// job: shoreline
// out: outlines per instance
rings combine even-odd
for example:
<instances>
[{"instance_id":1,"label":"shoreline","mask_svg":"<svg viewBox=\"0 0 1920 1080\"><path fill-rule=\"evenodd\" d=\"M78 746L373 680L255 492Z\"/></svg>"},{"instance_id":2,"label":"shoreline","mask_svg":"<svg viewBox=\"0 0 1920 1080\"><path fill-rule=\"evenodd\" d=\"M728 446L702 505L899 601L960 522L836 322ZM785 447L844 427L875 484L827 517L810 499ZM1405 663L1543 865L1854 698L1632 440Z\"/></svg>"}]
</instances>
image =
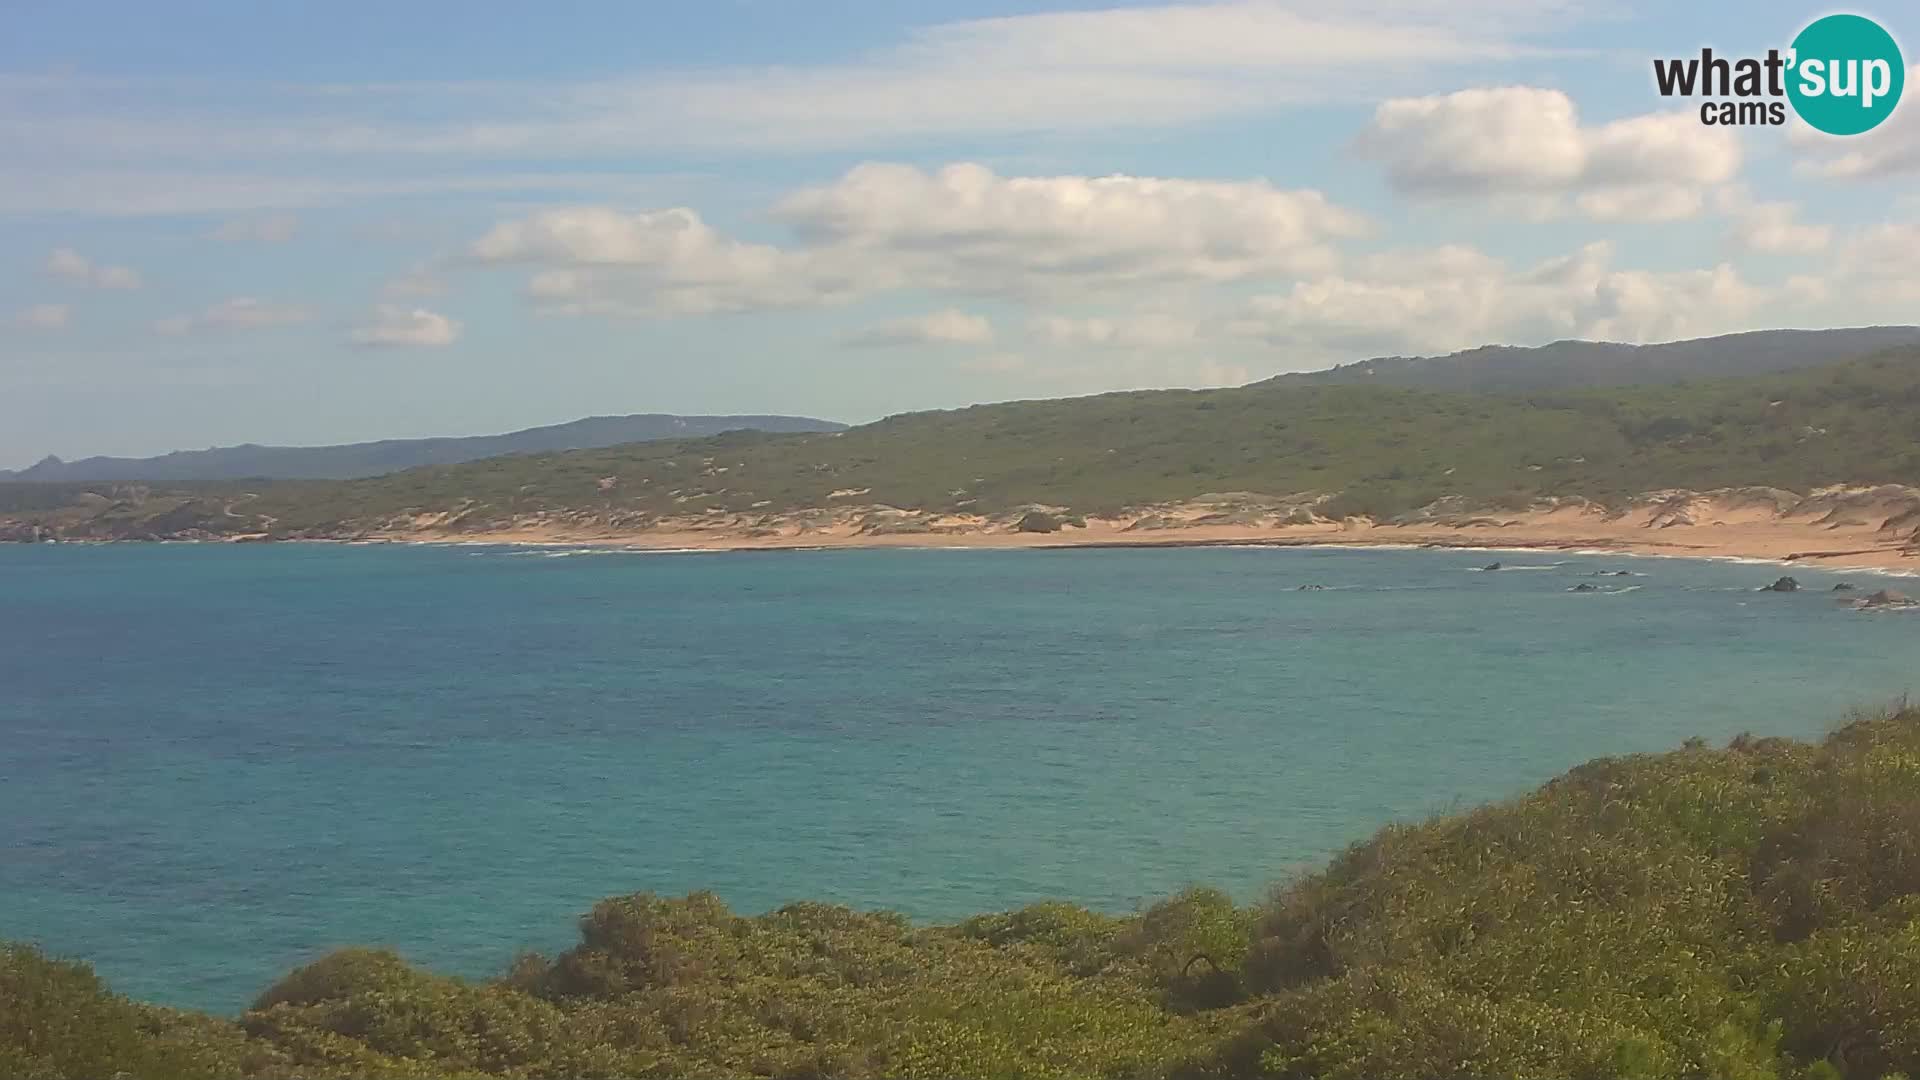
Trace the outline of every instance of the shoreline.
<instances>
[{"instance_id":1,"label":"shoreline","mask_svg":"<svg viewBox=\"0 0 1920 1080\"><path fill-rule=\"evenodd\" d=\"M312 542L362 544L506 545L670 552L914 549L1025 550L1215 547L1426 548L1494 553L1504 551L1725 560L1920 577L1920 488L1881 485L1822 488L1804 495L1773 488L1650 491L1613 507L1575 496L1539 500L1526 509L1475 507L1445 498L1395 521L1321 515L1325 497L1224 493L1130 509L1105 516L1081 516L1064 507L1034 504L995 512L913 509L871 504L759 512L711 510L660 517L603 511L555 510L484 520L460 511L411 511L376 521L345 522L273 536L270 519L233 532L186 529L171 535L130 537L46 534L65 542Z\"/></svg>"},{"instance_id":2,"label":"shoreline","mask_svg":"<svg viewBox=\"0 0 1920 1080\"><path fill-rule=\"evenodd\" d=\"M1620 535L1625 529L1585 533L1519 526L1297 526L1278 529L1247 526L1197 526L1131 535L1104 522L1090 522L1087 528L1048 533L972 530L933 534L749 536L724 530L622 532L566 529L512 529L459 533L426 531L383 534L331 542L355 544L395 543L440 546L501 546L695 554L699 553L861 550L1090 550L1204 548L1265 548L1445 550L1655 558L1686 558L1910 577L1920 576L1920 551L1886 539L1875 544L1862 536L1807 535L1811 527L1783 523L1699 527L1684 538Z\"/></svg>"}]
</instances>

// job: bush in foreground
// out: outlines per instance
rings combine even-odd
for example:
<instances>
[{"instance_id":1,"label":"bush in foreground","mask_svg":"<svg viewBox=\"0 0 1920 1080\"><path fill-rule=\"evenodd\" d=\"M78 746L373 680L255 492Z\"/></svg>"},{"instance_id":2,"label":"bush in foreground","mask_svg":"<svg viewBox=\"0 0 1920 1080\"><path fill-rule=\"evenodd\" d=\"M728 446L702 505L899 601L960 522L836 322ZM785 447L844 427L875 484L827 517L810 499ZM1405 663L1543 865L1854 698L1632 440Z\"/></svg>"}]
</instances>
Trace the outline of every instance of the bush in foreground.
<instances>
[{"instance_id":1,"label":"bush in foreground","mask_svg":"<svg viewBox=\"0 0 1920 1080\"><path fill-rule=\"evenodd\" d=\"M582 918L580 943L557 958L521 957L501 980L481 984L422 972L390 953L345 949L287 975L235 1022L149 1008L113 996L84 968L13 946L0 953L0 1074L25 1077L200 1076L1272 1077L1276 1078L1603 1077L1813 1080L1920 1075L1920 711L1906 709L1849 724L1819 744L1742 737L1726 747L1591 761L1523 798L1458 816L1388 829L1253 908L1195 888L1125 918L1054 902L938 927L916 927L900 916L805 903L746 918L709 895L611 897Z\"/></svg>"}]
</instances>

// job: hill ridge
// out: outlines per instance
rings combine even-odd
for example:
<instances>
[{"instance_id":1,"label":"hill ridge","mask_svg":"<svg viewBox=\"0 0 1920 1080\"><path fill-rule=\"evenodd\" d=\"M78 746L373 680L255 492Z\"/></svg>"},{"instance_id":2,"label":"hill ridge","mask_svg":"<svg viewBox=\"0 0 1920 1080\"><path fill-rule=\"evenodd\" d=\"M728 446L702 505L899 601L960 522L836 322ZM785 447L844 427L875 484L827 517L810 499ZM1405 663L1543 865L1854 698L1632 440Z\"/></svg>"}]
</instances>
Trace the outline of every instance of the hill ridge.
<instances>
[{"instance_id":1,"label":"hill ridge","mask_svg":"<svg viewBox=\"0 0 1920 1080\"><path fill-rule=\"evenodd\" d=\"M1567 338L1536 346L1488 344L1440 355L1374 357L1318 371L1286 373L1265 381L1281 385L1319 385L1351 383L1487 393L1504 393L1608 387L1776 373L1808 367L1891 348L1920 345L1920 326L1881 325L1822 329L1776 328L1644 344Z\"/></svg>"},{"instance_id":2,"label":"hill ridge","mask_svg":"<svg viewBox=\"0 0 1920 1080\"><path fill-rule=\"evenodd\" d=\"M846 425L807 417L747 414L693 415L640 413L593 416L497 434L390 439L312 446L289 446L251 442L142 457L91 456L68 461L51 454L22 471L0 470L0 482L73 483L165 483L184 484L243 479L354 479L428 465L448 465L505 455L588 449L665 438L703 437L740 429L779 432L818 432L842 430Z\"/></svg>"}]
</instances>

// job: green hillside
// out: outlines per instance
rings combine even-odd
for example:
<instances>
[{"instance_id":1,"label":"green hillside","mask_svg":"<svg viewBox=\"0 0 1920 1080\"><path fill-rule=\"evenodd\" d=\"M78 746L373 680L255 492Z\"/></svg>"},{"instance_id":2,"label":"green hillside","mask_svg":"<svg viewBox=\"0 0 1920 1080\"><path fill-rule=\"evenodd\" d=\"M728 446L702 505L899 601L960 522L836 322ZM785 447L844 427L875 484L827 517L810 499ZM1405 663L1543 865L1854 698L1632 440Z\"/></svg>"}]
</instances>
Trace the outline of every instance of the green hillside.
<instances>
[{"instance_id":1,"label":"green hillside","mask_svg":"<svg viewBox=\"0 0 1920 1080\"><path fill-rule=\"evenodd\" d=\"M553 959L525 955L491 983L428 974L383 951L339 951L280 980L235 1021L146 1007L111 995L88 970L19 946L0 949L0 1075L28 1078L139 1077L1242 1077L1428 1080L1434 1077L1819 1079L1920 1075L1920 709L1854 721L1818 744L1742 736L1727 746L1591 761L1525 797L1457 816L1389 828L1252 908L1196 888L1123 918L1053 902L946 926L917 927L894 915L801 903L753 918L732 914L712 895L612 897L581 919L579 944Z\"/></svg>"},{"instance_id":2,"label":"green hillside","mask_svg":"<svg viewBox=\"0 0 1920 1080\"><path fill-rule=\"evenodd\" d=\"M340 535L404 512L461 512L468 528L540 511L590 512L634 526L667 514L779 512L851 501L920 509L999 511L1038 501L1093 514L1220 491L1343 493L1334 510L1389 516L1452 494L1487 505L1558 494L1614 501L1651 488L1765 485L1800 490L1831 483L1920 483L1920 349L1905 349L1813 369L1760 377L1521 396L1447 394L1366 386L1301 386L1273 382L1212 391L1142 391L901 415L836 434L734 434L547 455L505 457L365 479L202 490L196 499L132 499L111 491L78 517L99 535L137 535L140 522L219 532L248 531L270 517L277 535Z\"/></svg>"},{"instance_id":3,"label":"green hillside","mask_svg":"<svg viewBox=\"0 0 1920 1080\"><path fill-rule=\"evenodd\" d=\"M1823 330L1762 330L1673 342L1642 344L1567 340L1536 347L1490 345L1441 356L1375 358L1320 371L1277 375L1275 382L1303 384L1355 383L1460 392L1516 393L1660 383L1765 374L1799 369L1895 348L1920 346L1920 326L1882 326Z\"/></svg>"},{"instance_id":4,"label":"green hillside","mask_svg":"<svg viewBox=\"0 0 1920 1080\"><path fill-rule=\"evenodd\" d=\"M1350 493L1358 509L1394 512L1452 494L1486 501L1553 493L1618 498L1652 488L1769 485L1798 489L1834 482L1920 482L1920 348L1802 372L1758 378L1525 397L1475 396L1351 386L1305 387L1266 385L1211 391L1145 391L901 415L834 435L742 435L538 457L501 459L348 483L271 489L256 508L296 528L420 507L447 510L468 499L504 514L554 508L592 508L660 514L826 506L835 491L863 491L859 501L914 508L1000 510L1038 501L1097 512L1227 490L1282 494L1307 490Z\"/></svg>"},{"instance_id":5,"label":"green hillside","mask_svg":"<svg viewBox=\"0 0 1920 1080\"><path fill-rule=\"evenodd\" d=\"M745 429L778 432L839 430L845 425L802 417L774 416L678 416L662 414L593 417L498 435L386 440L341 445L299 447L247 445L178 452L146 458L91 457L70 462L49 456L30 468L14 472L0 470L0 482L193 484L238 479L289 478L332 479L377 475L429 464L451 464L509 454L548 452L615 445L661 438L685 438Z\"/></svg>"}]
</instances>

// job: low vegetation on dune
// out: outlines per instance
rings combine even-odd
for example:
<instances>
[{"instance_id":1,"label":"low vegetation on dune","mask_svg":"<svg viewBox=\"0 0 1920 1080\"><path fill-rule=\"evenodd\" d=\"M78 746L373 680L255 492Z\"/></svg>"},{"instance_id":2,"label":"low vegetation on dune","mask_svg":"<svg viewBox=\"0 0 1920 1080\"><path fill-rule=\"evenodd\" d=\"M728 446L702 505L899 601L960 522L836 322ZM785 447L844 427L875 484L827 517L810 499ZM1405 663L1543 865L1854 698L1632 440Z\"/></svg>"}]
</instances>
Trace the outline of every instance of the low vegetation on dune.
<instances>
[{"instance_id":1,"label":"low vegetation on dune","mask_svg":"<svg viewBox=\"0 0 1920 1080\"><path fill-rule=\"evenodd\" d=\"M1055 902L928 928L894 915L803 903L748 918L709 895L612 897L581 919L579 944L556 957L522 956L496 981L468 981L425 972L382 950L341 950L284 977L235 1020L160 1009L113 996L88 969L19 945L0 950L0 1075L11 1077L864 1077L1683 1078L1822 1080L1920 1075L1920 710L1904 708L1849 723L1818 744L1743 736L1726 746L1591 761L1528 795L1466 814L1389 828L1253 907L1198 887L1124 918Z\"/></svg>"}]
</instances>

